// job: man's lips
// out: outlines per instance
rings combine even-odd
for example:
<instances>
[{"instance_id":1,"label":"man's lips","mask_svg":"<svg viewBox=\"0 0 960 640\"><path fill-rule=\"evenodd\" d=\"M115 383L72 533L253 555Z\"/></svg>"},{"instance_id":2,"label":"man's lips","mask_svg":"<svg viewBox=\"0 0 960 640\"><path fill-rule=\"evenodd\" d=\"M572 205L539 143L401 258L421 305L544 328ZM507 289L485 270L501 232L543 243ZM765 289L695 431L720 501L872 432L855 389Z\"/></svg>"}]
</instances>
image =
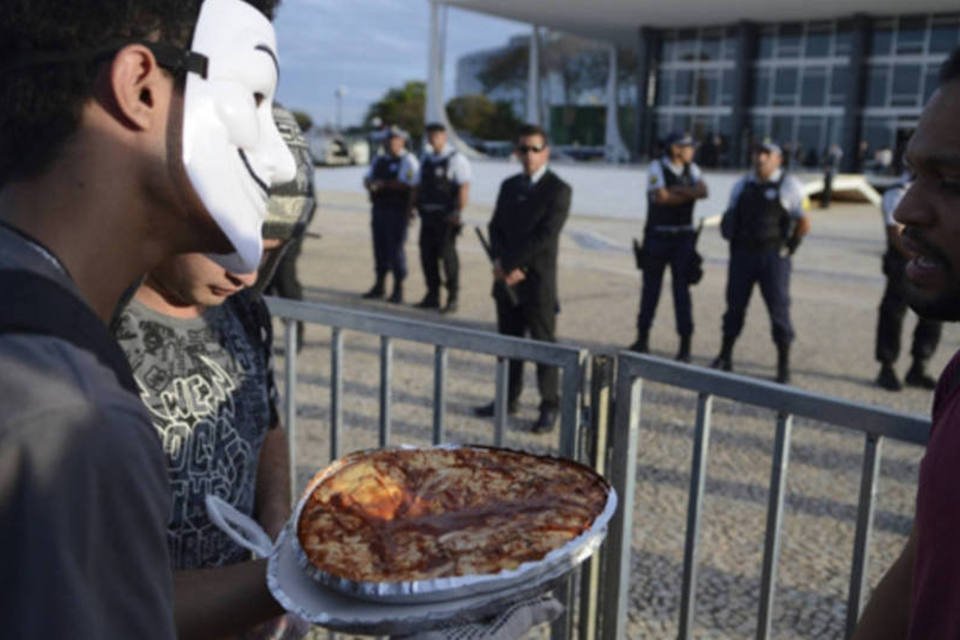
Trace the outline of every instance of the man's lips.
<instances>
[{"instance_id":1,"label":"man's lips","mask_svg":"<svg viewBox=\"0 0 960 640\"><path fill-rule=\"evenodd\" d=\"M211 286L210 288L211 292L220 297L228 297L240 291L240 288L228 288L216 286Z\"/></svg>"},{"instance_id":2,"label":"man's lips","mask_svg":"<svg viewBox=\"0 0 960 640\"><path fill-rule=\"evenodd\" d=\"M909 280L914 284L921 287L925 285L933 285L941 281L949 263L942 254L937 247L926 241L910 230L905 230L901 237L901 245L910 259L906 266L906 274Z\"/></svg>"}]
</instances>

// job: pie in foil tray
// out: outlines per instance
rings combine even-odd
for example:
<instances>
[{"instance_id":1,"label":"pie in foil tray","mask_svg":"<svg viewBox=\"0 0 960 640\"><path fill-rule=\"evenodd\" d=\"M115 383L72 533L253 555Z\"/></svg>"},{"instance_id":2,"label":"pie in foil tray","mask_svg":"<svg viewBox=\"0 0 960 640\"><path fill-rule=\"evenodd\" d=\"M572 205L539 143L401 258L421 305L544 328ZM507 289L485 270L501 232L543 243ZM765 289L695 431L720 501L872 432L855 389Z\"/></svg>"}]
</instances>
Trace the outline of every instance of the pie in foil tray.
<instances>
[{"instance_id":1,"label":"pie in foil tray","mask_svg":"<svg viewBox=\"0 0 960 640\"><path fill-rule=\"evenodd\" d=\"M355 452L336 461L312 478L290 521L290 546L302 572L330 591L370 602L404 604L442 602L466 598L499 599L568 572L598 549L616 507L616 494L607 482L593 470L574 461L500 448L480 446L442 446L427 448L395 448Z\"/></svg>"}]
</instances>

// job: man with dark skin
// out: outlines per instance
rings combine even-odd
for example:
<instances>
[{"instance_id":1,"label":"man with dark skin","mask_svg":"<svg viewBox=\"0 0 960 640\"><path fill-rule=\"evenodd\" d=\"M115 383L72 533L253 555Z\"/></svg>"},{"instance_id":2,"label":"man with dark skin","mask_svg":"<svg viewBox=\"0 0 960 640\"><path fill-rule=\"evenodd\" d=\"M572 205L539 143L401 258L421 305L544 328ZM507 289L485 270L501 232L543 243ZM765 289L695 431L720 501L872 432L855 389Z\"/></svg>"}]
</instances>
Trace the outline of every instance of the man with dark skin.
<instances>
[{"instance_id":1,"label":"man with dark skin","mask_svg":"<svg viewBox=\"0 0 960 640\"><path fill-rule=\"evenodd\" d=\"M269 21L276 2L129 0L123 7L90 0L12 0L0 14L0 272L9 275L12 291L25 278L71 302L111 347L105 327L125 291L169 255L192 251L220 253L219 258L252 269L260 257L260 231L269 185L292 179L295 166L273 123L270 109L277 78L275 35ZM0 334L0 553L4 590L0 603L0 628L15 637L128 638L217 637L236 633L283 611L266 590L264 561L223 568L218 574L171 579L165 536L171 496L160 446L146 410L123 380L123 369L107 367L100 351L25 327Z\"/></svg>"},{"instance_id":2,"label":"man with dark skin","mask_svg":"<svg viewBox=\"0 0 960 640\"><path fill-rule=\"evenodd\" d=\"M958 352L941 374L934 397L932 429L926 452L920 464L914 525L903 551L878 584L864 610L854 640L960 638L960 534L960 499L957 492L960 463L960 356ZM960 48L942 67L939 87L926 106L904 157L916 179L897 207L894 219L903 226L900 242L910 258L906 268L906 291L911 307L923 317L952 321L960 321L960 117Z\"/></svg>"}]
</instances>

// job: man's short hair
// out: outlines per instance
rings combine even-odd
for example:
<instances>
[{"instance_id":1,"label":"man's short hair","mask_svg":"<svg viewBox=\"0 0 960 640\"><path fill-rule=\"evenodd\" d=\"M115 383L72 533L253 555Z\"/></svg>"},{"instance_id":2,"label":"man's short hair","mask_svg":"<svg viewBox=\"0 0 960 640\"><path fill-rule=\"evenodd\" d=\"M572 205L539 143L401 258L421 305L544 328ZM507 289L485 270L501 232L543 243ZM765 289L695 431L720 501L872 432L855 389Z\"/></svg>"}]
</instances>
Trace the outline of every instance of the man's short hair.
<instances>
[{"instance_id":1,"label":"man's short hair","mask_svg":"<svg viewBox=\"0 0 960 640\"><path fill-rule=\"evenodd\" d=\"M549 144L548 136L545 131L541 126L534 124L525 124L519 128L517 139L535 135L539 135L543 140L545 144Z\"/></svg>"},{"instance_id":2,"label":"man's short hair","mask_svg":"<svg viewBox=\"0 0 960 640\"><path fill-rule=\"evenodd\" d=\"M960 46L952 52L949 58L945 61L941 67L939 75L939 83L942 85L960 78Z\"/></svg>"},{"instance_id":3,"label":"man's short hair","mask_svg":"<svg viewBox=\"0 0 960 640\"><path fill-rule=\"evenodd\" d=\"M105 46L140 39L158 40L184 48L191 40L202 0L119 0L112 2L97 0L5 0L0 16L0 186L12 181L34 177L44 172L60 152L64 144L78 129L83 105L92 96L95 80L110 55L99 55ZM280 0L245 0L271 19ZM56 61L39 62L39 56L54 56Z\"/></svg>"},{"instance_id":4,"label":"man's short hair","mask_svg":"<svg viewBox=\"0 0 960 640\"><path fill-rule=\"evenodd\" d=\"M425 128L426 133L429 134L439 132L446 132L446 127L442 123L436 122L431 122L426 125Z\"/></svg>"}]
</instances>

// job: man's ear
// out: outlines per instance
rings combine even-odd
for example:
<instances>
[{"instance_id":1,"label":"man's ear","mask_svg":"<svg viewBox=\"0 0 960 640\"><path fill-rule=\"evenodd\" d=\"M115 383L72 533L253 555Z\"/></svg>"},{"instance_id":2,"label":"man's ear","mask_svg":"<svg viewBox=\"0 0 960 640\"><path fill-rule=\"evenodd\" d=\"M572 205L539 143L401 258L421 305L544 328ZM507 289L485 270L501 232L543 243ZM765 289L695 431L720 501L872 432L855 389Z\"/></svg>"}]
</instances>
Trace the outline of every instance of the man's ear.
<instances>
[{"instance_id":1,"label":"man's ear","mask_svg":"<svg viewBox=\"0 0 960 640\"><path fill-rule=\"evenodd\" d=\"M173 82L169 76L162 71L153 54L148 48L140 44L130 44L119 50L110 65L108 78L109 92L116 115L129 125L142 130L147 130L160 125L166 119L166 108L160 108L164 97L169 95Z\"/></svg>"}]
</instances>

